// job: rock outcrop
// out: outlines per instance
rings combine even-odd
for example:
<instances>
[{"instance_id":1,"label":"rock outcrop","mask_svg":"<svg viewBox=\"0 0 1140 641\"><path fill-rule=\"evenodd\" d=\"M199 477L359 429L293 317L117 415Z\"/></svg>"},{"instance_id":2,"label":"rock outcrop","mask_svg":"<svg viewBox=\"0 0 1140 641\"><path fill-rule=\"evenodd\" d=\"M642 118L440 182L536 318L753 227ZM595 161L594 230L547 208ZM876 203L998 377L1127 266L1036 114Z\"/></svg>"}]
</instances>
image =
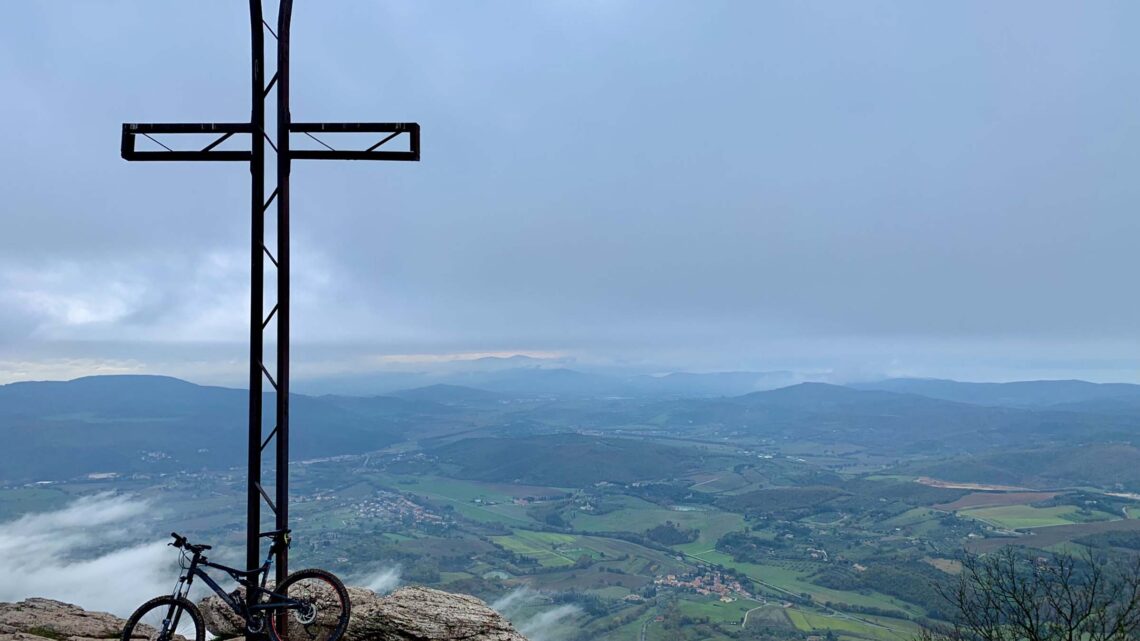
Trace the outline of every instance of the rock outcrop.
<instances>
[{"instance_id":1,"label":"rock outcrop","mask_svg":"<svg viewBox=\"0 0 1140 641\"><path fill-rule=\"evenodd\" d=\"M426 639L449 639L479 641L527 641L508 621L477 598L420 587L408 587L400 589L385 597L379 597L369 590L350 588L352 603L352 614L344 641L418 641Z\"/></svg>"},{"instance_id":2,"label":"rock outcrop","mask_svg":"<svg viewBox=\"0 0 1140 641\"><path fill-rule=\"evenodd\" d=\"M352 615L343 641L527 641L506 619L475 597L419 587L404 587L386 596L380 596L367 589L351 587ZM0 603L0 641L88 641L120 638L125 621L110 614L88 612L76 606L48 599L32 598L18 603ZM241 636L241 623L215 595L198 603L210 633L224 637Z\"/></svg>"},{"instance_id":3,"label":"rock outcrop","mask_svg":"<svg viewBox=\"0 0 1140 641\"><path fill-rule=\"evenodd\" d=\"M43 598L32 598L13 604L0 602L0 641L43 641L47 640L86 641L94 639L118 638L123 631L124 620L107 613L88 612L74 605Z\"/></svg>"},{"instance_id":4,"label":"rock outcrop","mask_svg":"<svg viewBox=\"0 0 1140 641\"><path fill-rule=\"evenodd\" d=\"M351 617L343 641L527 641L506 619L475 597L420 587L404 587L384 597L364 588L350 587ZM242 623L218 597L211 596L198 603L209 632L218 636L232 636L241 634Z\"/></svg>"}]
</instances>

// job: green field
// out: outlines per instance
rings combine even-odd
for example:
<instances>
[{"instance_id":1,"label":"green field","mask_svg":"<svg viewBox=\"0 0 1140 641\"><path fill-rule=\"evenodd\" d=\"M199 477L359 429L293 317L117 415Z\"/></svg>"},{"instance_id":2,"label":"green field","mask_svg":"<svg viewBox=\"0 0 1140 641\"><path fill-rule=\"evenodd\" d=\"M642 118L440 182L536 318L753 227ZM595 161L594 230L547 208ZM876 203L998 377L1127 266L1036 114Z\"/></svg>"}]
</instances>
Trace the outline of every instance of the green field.
<instances>
[{"instance_id":1,"label":"green field","mask_svg":"<svg viewBox=\"0 0 1140 641\"><path fill-rule=\"evenodd\" d=\"M450 505L461 515L472 520L511 526L535 525L534 520L527 516L525 507L514 504L510 486L482 483L431 476L416 476L378 475L378 481L390 483L401 491L411 493L444 505ZM530 494L535 488L519 487L518 495Z\"/></svg>"},{"instance_id":2,"label":"green field","mask_svg":"<svg viewBox=\"0 0 1140 641\"><path fill-rule=\"evenodd\" d=\"M942 515L934 510L926 508L915 508L901 514L881 521L882 525L888 527L904 527L913 526L926 521L938 518Z\"/></svg>"},{"instance_id":3,"label":"green field","mask_svg":"<svg viewBox=\"0 0 1140 641\"><path fill-rule=\"evenodd\" d=\"M857 638L871 639L887 641L911 641L918 627L909 622L891 619L864 617L854 617L843 615L826 615L800 609L790 609L785 612L789 619L797 629L806 632L814 632L830 630Z\"/></svg>"},{"instance_id":4,"label":"green field","mask_svg":"<svg viewBox=\"0 0 1140 641\"><path fill-rule=\"evenodd\" d=\"M728 603L722 602L715 596L700 597L694 596L690 599L683 599L678 602L678 606L682 614L693 618L706 617L712 622L740 624L746 612L761 605L761 602L745 599L739 599Z\"/></svg>"},{"instance_id":5,"label":"green field","mask_svg":"<svg viewBox=\"0 0 1140 641\"><path fill-rule=\"evenodd\" d=\"M491 540L509 550L538 560L543 567L557 567L573 565L578 557L584 554L592 558L598 555L596 551L576 546L576 536L563 534L522 530L516 530L512 535L491 537Z\"/></svg>"},{"instance_id":6,"label":"green field","mask_svg":"<svg viewBox=\"0 0 1140 641\"><path fill-rule=\"evenodd\" d=\"M576 513L571 521L574 529L586 532L611 532L620 531L640 533L669 521L688 529L696 529L700 531L697 541L675 547L684 553L694 553L712 549L719 538L728 532L744 529L744 518L738 514L714 510L684 511L672 510L632 497L625 496L614 499L619 507L603 514Z\"/></svg>"},{"instance_id":7,"label":"green field","mask_svg":"<svg viewBox=\"0 0 1140 641\"><path fill-rule=\"evenodd\" d=\"M472 574L465 572L440 572L440 583L445 585L450 582L469 579L472 578Z\"/></svg>"},{"instance_id":8,"label":"green field","mask_svg":"<svg viewBox=\"0 0 1140 641\"><path fill-rule=\"evenodd\" d=\"M1026 505L1010 505L962 510L958 513L998 527L1011 530L1073 524L1090 520L1080 516L1076 507L1067 505L1043 508L1038 508ZM1102 520L1109 520L1109 515L1103 514Z\"/></svg>"},{"instance_id":9,"label":"green field","mask_svg":"<svg viewBox=\"0 0 1140 641\"><path fill-rule=\"evenodd\" d=\"M605 641L644 641L641 633L644 628L647 633L646 638L653 639L659 629L660 624L653 622L655 614L653 610L650 610L628 624L605 633ZM659 626L655 628L652 626Z\"/></svg>"},{"instance_id":10,"label":"green field","mask_svg":"<svg viewBox=\"0 0 1140 641\"><path fill-rule=\"evenodd\" d=\"M693 520L688 522L680 521L687 527L696 528L700 530L697 540L691 543L675 546L675 549L687 554L694 554L715 548L716 543L724 534L745 529L745 523L741 515L725 512L705 512L702 521ZM679 522L676 518L673 522Z\"/></svg>"}]
</instances>

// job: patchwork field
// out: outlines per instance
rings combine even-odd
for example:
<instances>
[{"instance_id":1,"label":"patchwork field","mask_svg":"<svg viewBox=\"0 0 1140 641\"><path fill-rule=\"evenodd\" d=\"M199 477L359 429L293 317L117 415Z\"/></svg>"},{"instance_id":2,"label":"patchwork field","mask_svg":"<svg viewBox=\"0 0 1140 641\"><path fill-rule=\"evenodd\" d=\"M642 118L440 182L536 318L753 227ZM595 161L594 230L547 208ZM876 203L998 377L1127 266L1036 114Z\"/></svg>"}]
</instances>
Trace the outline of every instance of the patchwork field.
<instances>
[{"instance_id":1,"label":"patchwork field","mask_svg":"<svg viewBox=\"0 0 1140 641\"><path fill-rule=\"evenodd\" d=\"M999 537L976 540L967 543L967 548L973 552L991 552L1007 545L1027 546L1042 549L1047 549L1087 535L1113 531L1140 531L1140 519L1119 519L1118 520L1087 523L1058 525L1049 527L1034 528L1026 531L1024 536L1016 537Z\"/></svg>"},{"instance_id":2,"label":"patchwork field","mask_svg":"<svg viewBox=\"0 0 1140 641\"><path fill-rule=\"evenodd\" d=\"M738 514L713 510L695 511L671 510L655 504L631 497L622 497L619 503L620 507L604 514L577 513L573 516L572 525L576 530L590 532L642 532L670 521L683 527L700 531L696 541L675 547L685 553L712 549L719 538L728 532L744 529L744 518Z\"/></svg>"},{"instance_id":3,"label":"patchwork field","mask_svg":"<svg viewBox=\"0 0 1140 641\"><path fill-rule=\"evenodd\" d=\"M543 567L556 567L573 565L580 556L585 555L591 559L599 556L596 551L576 545L577 538L571 535L523 530L516 530L513 535L490 537L494 542L509 550L525 556L537 559Z\"/></svg>"},{"instance_id":4,"label":"patchwork field","mask_svg":"<svg viewBox=\"0 0 1140 641\"><path fill-rule=\"evenodd\" d=\"M1012 492L1027 492L1033 490L1030 488L1005 485L949 481L928 477L917 477L915 482L925 485L936 487L951 489L963 489L979 491Z\"/></svg>"},{"instance_id":5,"label":"patchwork field","mask_svg":"<svg viewBox=\"0 0 1140 641\"><path fill-rule=\"evenodd\" d=\"M678 604L681 611L684 615L691 617L708 617L710 621L733 624L740 624L746 612L761 605L760 602L746 599L742 599L726 603L715 597L695 598L680 600Z\"/></svg>"},{"instance_id":6,"label":"patchwork field","mask_svg":"<svg viewBox=\"0 0 1140 641\"><path fill-rule=\"evenodd\" d=\"M525 507L514 504L514 497L533 496L536 491L562 492L555 488L538 488L530 486L513 486L501 484L480 483L430 476L399 476L377 475L377 480L401 491L411 493L445 505L450 505L463 516L473 520L512 526L534 525L534 520L527 516Z\"/></svg>"},{"instance_id":7,"label":"patchwork field","mask_svg":"<svg viewBox=\"0 0 1140 641\"><path fill-rule=\"evenodd\" d=\"M785 614L797 629L804 632L826 631L831 630L838 634L852 638L891 641L911 641L918 629L912 622L880 617L856 617L832 614L826 615L800 609L788 609Z\"/></svg>"},{"instance_id":8,"label":"patchwork field","mask_svg":"<svg viewBox=\"0 0 1140 641\"><path fill-rule=\"evenodd\" d=\"M950 512L974 508L1019 505L1025 505L1050 499L1058 495L1058 492L973 492L951 503L936 505L932 508Z\"/></svg>"},{"instance_id":9,"label":"patchwork field","mask_svg":"<svg viewBox=\"0 0 1140 641\"><path fill-rule=\"evenodd\" d=\"M1037 508L1026 505L1004 505L1005 506L975 508L966 510L961 510L958 514L982 521L1003 529L1016 530L1064 525L1090 520L1079 515L1076 506L1060 506L1044 508ZM1102 513L1101 517L1094 520L1109 520L1112 516Z\"/></svg>"}]
</instances>

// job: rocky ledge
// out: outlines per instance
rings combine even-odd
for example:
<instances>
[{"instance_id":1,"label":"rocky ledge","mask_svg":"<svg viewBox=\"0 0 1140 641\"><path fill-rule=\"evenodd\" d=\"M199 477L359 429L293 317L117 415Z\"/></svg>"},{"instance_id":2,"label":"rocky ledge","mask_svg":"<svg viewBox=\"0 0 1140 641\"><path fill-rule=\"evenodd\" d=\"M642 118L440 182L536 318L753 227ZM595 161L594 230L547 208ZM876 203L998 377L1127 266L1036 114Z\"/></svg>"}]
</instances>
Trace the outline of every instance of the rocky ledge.
<instances>
[{"instance_id":1,"label":"rocky ledge","mask_svg":"<svg viewBox=\"0 0 1140 641\"><path fill-rule=\"evenodd\" d=\"M344 641L527 641L508 621L477 598L420 587L402 588L386 596L379 596L369 590L349 587L352 604L352 614ZM0 603L0 641L88 641L120 637L125 621L110 614L88 612L76 606L48 599L32 598L16 603ZM215 596L199 602L209 632L220 637L240 637L240 626Z\"/></svg>"}]
</instances>

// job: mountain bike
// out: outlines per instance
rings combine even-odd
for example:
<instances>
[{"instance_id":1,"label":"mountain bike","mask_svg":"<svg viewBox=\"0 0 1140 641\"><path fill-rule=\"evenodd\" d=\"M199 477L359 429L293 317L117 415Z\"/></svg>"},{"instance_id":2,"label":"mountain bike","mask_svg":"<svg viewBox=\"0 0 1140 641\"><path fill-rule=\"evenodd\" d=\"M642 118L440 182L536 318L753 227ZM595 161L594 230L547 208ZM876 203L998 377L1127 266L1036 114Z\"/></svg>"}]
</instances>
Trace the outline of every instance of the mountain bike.
<instances>
[{"instance_id":1,"label":"mountain bike","mask_svg":"<svg viewBox=\"0 0 1140 641\"><path fill-rule=\"evenodd\" d=\"M290 574L271 590L265 587L275 552L290 543L289 529L261 533L259 537L272 539L268 556L260 567L244 571L208 561L204 553L212 546L192 543L177 533L170 534L175 540L168 544L180 550L179 565L183 571L172 593L154 598L140 606L129 618L121 636L121 641L144 639L151 641L205 641L205 625L201 612L186 596L195 577L200 577L223 601L244 624L245 632L249 634L269 633L274 641L338 641L346 629L350 613L350 601L344 584L332 573L318 569L304 569ZM252 600L244 599L240 592L227 593L203 568L212 568L226 573L253 596Z\"/></svg>"}]
</instances>

